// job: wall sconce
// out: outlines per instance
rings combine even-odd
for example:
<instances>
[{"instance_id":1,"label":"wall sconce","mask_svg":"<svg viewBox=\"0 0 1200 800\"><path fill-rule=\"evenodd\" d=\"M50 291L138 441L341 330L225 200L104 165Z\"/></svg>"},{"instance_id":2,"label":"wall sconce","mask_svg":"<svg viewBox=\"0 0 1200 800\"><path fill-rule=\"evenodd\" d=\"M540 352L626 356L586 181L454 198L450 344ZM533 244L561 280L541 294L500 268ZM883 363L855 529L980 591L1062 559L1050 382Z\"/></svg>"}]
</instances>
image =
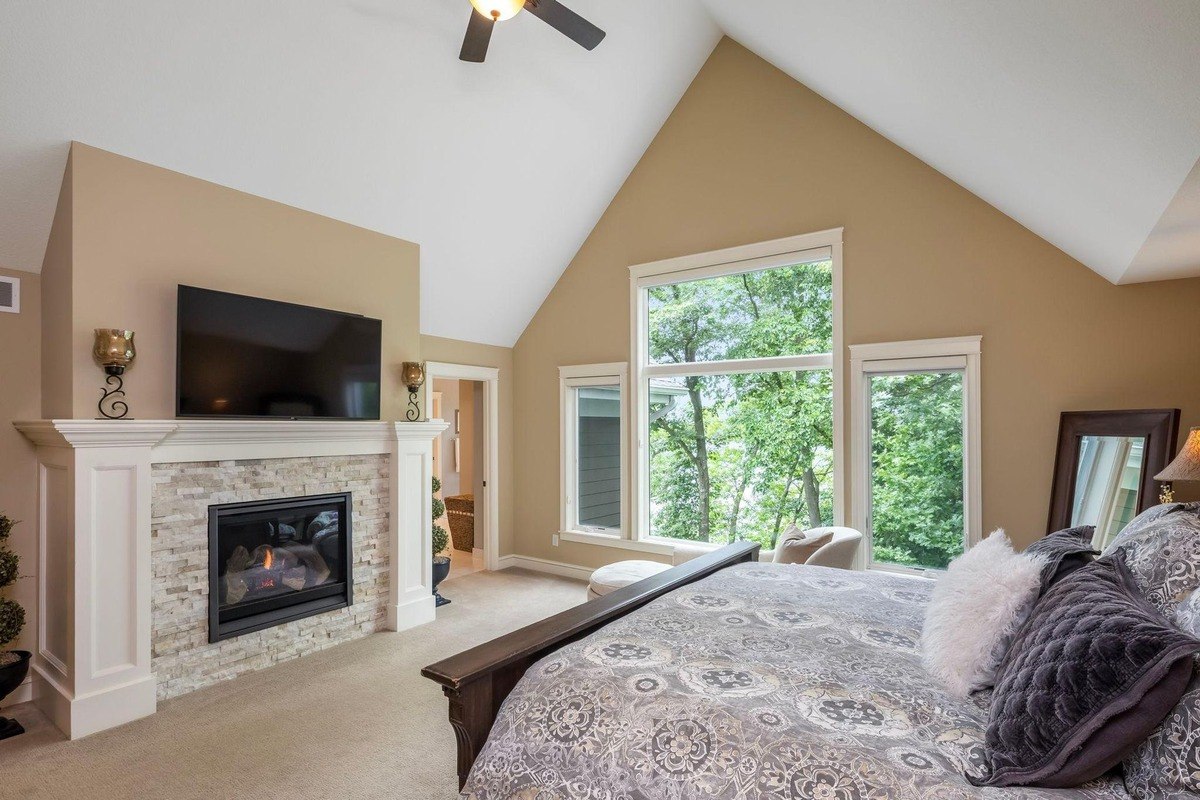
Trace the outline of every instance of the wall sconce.
<instances>
[{"instance_id":1,"label":"wall sconce","mask_svg":"<svg viewBox=\"0 0 1200 800\"><path fill-rule=\"evenodd\" d=\"M418 393L425 380L425 367L422 362L407 362L402 363L402 380L409 392L409 405L406 415L407 421L418 421L420 417L420 411L418 401Z\"/></svg>"},{"instance_id":2,"label":"wall sconce","mask_svg":"<svg viewBox=\"0 0 1200 800\"><path fill-rule=\"evenodd\" d=\"M126 417L129 409L127 403L117 398L124 397L122 376L124 372L133 362L136 356L133 331L117 329L95 329L95 339L93 353L94 359L103 369L107 376L105 384L114 388L102 388L102 396L98 403L98 410L104 419L121 419Z\"/></svg>"}]
</instances>

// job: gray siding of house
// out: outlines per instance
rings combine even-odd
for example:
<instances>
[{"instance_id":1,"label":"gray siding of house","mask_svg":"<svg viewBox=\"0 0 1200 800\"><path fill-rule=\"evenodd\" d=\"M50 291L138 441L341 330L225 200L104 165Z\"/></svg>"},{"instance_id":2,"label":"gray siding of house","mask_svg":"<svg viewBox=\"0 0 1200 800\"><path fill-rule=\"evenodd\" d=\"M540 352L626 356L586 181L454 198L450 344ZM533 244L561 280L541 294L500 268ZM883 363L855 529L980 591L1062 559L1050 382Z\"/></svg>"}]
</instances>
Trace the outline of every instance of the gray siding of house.
<instances>
[{"instance_id":1,"label":"gray siding of house","mask_svg":"<svg viewBox=\"0 0 1200 800\"><path fill-rule=\"evenodd\" d=\"M578 422L579 488L578 511L580 525L619 528L621 523L620 488L620 419L615 417L580 417Z\"/></svg>"}]
</instances>

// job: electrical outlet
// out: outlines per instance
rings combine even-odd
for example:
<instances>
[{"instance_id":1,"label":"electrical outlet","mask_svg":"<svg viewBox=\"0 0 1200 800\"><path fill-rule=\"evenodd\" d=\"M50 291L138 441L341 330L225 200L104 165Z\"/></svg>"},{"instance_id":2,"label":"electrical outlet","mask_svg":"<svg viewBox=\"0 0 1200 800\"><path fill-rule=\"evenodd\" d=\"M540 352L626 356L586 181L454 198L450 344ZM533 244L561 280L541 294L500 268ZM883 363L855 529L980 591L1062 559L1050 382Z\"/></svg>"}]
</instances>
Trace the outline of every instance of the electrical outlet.
<instances>
[{"instance_id":1,"label":"electrical outlet","mask_svg":"<svg viewBox=\"0 0 1200 800\"><path fill-rule=\"evenodd\" d=\"M556 547L559 546L559 534L552 534L552 545Z\"/></svg>"}]
</instances>

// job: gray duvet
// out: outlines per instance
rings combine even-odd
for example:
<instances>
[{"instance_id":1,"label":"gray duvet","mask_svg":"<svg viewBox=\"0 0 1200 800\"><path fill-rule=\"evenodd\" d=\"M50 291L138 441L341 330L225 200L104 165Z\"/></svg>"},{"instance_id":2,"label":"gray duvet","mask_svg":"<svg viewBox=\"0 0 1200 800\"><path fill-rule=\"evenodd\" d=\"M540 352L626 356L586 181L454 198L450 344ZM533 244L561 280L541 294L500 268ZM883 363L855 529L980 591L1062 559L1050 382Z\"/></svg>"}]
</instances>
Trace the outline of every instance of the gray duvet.
<instances>
[{"instance_id":1,"label":"gray duvet","mask_svg":"<svg viewBox=\"0 0 1200 800\"><path fill-rule=\"evenodd\" d=\"M790 565L750 564L733 567L664 597L536 663L509 695L463 792L475 800L681 800L688 798L883 800L890 798L1127 798L1119 776L1071 790L975 788L963 776L982 767L986 700L955 701L932 684L919 663L919 635L931 583L899 576Z\"/></svg>"}]
</instances>

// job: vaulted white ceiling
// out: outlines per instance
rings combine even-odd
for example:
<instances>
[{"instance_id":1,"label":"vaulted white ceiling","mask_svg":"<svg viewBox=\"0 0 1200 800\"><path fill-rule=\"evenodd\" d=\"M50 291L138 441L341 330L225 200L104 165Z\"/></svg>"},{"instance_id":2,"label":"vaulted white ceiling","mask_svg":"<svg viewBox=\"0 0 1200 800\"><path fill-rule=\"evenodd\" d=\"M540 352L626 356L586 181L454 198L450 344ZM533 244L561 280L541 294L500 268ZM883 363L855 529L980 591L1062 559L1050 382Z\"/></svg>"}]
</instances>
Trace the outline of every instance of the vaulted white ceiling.
<instances>
[{"instance_id":1,"label":"vaulted white ceiling","mask_svg":"<svg viewBox=\"0 0 1200 800\"><path fill-rule=\"evenodd\" d=\"M1200 82L1200 4L1190 0L1002 0L823 1L815 0L567 0L567 4L609 32L604 44L590 54L525 13L497 27L486 65L465 64L456 59L469 11L467 0L106 0L4 0L0 13L0 265L36 271L41 264L69 140L75 140L420 243L422 250L422 328L425 333L506 345L515 341L721 36L725 32L1115 283L1200 274Z\"/></svg>"},{"instance_id":2,"label":"vaulted white ceiling","mask_svg":"<svg viewBox=\"0 0 1200 800\"><path fill-rule=\"evenodd\" d=\"M43 256L70 139L419 243L422 261L422 330L427 333L503 345L514 343L721 37L714 23L689 0L571 0L568 5L609 32L603 45L589 53L528 13L497 26L486 64L466 64L457 58L472 8L463 0L1 0L0 16L0 265L37 271Z\"/></svg>"},{"instance_id":3,"label":"vaulted white ceiling","mask_svg":"<svg viewBox=\"0 0 1200 800\"><path fill-rule=\"evenodd\" d=\"M1124 283L1200 274L1200 221L1188 199L1200 185L1200 172L1194 174L1195 188L1183 189L1184 181L1200 158L1200 2L1193 0L925 0L910 2L790 0L704 0L723 29L735 39L1111 281ZM1169 223L1147 241L1178 192L1183 226ZM1174 238L1174 247L1164 248L1160 236Z\"/></svg>"}]
</instances>

